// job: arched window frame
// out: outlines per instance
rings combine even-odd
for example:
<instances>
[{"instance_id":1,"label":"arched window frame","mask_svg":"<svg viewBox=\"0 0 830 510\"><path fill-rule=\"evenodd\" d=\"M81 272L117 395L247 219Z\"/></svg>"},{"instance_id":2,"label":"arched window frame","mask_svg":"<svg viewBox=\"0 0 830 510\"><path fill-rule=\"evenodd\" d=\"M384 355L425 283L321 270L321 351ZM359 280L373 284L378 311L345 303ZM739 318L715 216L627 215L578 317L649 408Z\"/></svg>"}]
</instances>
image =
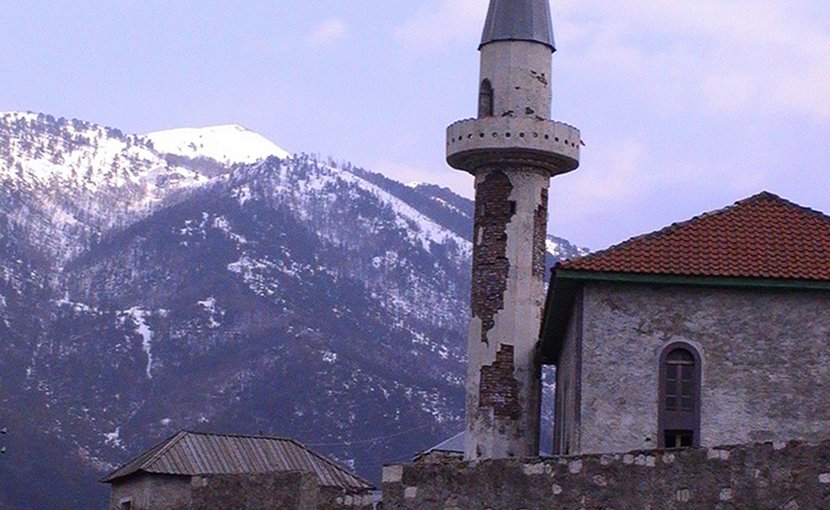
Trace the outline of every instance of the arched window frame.
<instances>
[{"instance_id":1,"label":"arched window frame","mask_svg":"<svg viewBox=\"0 0 830 510\"><path fill-rule=\"evenodd\" d=\"M492 117L494 114L494 90L491 82L489 79L485 79L480 83L478 116L479 118Z\"/></svg>"},{"instance_id":2,"label":"arched window frame","mask_svg":"<svg viewBox=\"0 0 830 510\"><path fill-rule=\"evenodd\" d=\"M664 347L659 358L658 397L658 447L665 448L666 444L665 435L667 430L690 430L692 434L692 447L700 447L701 417L702 357L696 347L686 342L673 342ZM684 350L691 354L694 360L694 367L693 374L694 388L693 392L694 404L690 416L683 416L680 423L678 419L682 413L667 411L666 405L667 385L667 364L669 354L679 349Z\"/></svg>"}]
</instances>

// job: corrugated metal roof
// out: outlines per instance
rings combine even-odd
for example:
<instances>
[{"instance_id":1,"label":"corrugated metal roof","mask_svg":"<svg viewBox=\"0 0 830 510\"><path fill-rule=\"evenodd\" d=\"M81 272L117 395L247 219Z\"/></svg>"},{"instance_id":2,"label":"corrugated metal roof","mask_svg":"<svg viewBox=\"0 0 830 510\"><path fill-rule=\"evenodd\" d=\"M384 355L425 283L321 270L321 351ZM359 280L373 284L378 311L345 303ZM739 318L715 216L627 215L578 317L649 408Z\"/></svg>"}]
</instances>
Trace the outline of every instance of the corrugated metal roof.
<instances>
[{"instance_id":1,"label":"corrugated metal roof","mask_svg":"<svg viewBox=\"0 0 830 510\"><path fill-rule=\"evenodd\" d=\"M372 485L330 460L312 451L293 439L181 431L145 452L107 476L101 481L110 482L140 472L185 476L219 474L241 474L298 471L314 473L322 485L354 490L373 489Z\"/></svg>"},{"instance_id":2,"label":"corrugated metal roof","mask_svg":"<svg viewBox=\"0 0 830 510\"><path fill-rule=\"evenodd\" d=\"M510 40L530 41L537 42L550 46L552 52L556 50L554 40L551 15L548 0L491 0L489 7L481 42L480 47L492 42Z\"/></svg>"},{"instance_id":3,"label":"corrugated metal roof","mask_svg":"<svg viewBox=\"0 0 830 510\"><path fill-rule=\"evenodd\" d=\"M425 451L424 454L436 451L459 453L464 453L464 447L465 433L463 431L459 433Z\"/></svg>"}]
</instances>

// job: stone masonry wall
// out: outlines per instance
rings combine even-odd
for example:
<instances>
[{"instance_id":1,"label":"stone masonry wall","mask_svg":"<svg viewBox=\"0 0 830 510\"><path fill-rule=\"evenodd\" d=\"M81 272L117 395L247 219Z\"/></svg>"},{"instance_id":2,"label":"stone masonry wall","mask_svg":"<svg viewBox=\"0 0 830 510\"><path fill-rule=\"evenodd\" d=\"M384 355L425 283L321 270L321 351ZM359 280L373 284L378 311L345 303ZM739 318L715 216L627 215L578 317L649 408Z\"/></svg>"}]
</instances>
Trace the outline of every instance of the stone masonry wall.
<instances>
[{"instance_id":1,"label":"stone masonry wall","mask_svg":"<svg viewBox=\"0 0 830 510\"><path fill-rule=\"evenodd\" d=\"M371 493L355 494L336 487L320 487L318 477L312 473L286 472L280 473L237 475L175 476L153 474L141 474L113 484L109 510L120 510L122 502L130 501L134 510L311 510L369 510L373 508Z\"/></svg>"},{"instance_id":2,"label":"stone masonry wall","mask_svg":"<svg viewBox=\"0 0 830 510\"><path fill-rule=\"evenodd\" d=\"M193 477L192 502L191 510L220 510L224 509L269 510L277 508L287 510L318 510L320 495L316 476L310 473L281 473L277 474L247 475L216 475L201 477Z\"/></svg>"},{"instance_id":3,"label":"stone masonry wall","mask_svg":"<svg viewBox=\"0 0 830 510\"><path fill-rule=\"evenodd\" d=\"M627 453L523 460L508 459L473 462L387 466L383 474L384 510L624 510L691 510L706 509L801 510L830 508L830 441L814 444L791 442L675 450L650 450Z\"/></svg>"},{"instance_id":4,"label":"stone masonry wall","mask_svg":"<svg viewBox=\"0 0 830 510\"><path fill-rule=\"evenodd\" d=\"M319 486L317 476L312 473L287 472L285 473L241 475L213 475L205 477L193 477L192 510L275 510L372 510L372 499L369 493L361 494L351 494L340 488Z\"/></svg>"},{"instance_id":5,"label":"stone masonry wall","mask_svg":"<svg viewBox=\"0 0 830 510\"><path fill-rule=\"evenodd\" d=\"M617 452L658 447L658 380L660 355L669 344L682 341L698 350L702 360L701 401L701 446L794 440L822 441L830 438L830 382L830 293L814 291L732 289L682 286L658 286L591 283L584 287L581 357L577 357L581 379L575 389L581 389L578 433L572 454Z\"/></svg>"}]
</instances>

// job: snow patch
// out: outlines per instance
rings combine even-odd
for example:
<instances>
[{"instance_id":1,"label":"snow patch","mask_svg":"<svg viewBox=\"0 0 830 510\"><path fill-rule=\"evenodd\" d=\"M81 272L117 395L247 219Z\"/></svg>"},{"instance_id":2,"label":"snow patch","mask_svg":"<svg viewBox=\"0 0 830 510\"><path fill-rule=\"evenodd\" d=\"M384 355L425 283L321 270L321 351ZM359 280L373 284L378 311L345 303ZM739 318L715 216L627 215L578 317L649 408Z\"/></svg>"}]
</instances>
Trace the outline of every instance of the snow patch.
<instances>
[{"instance_id":1,"label":"snow patch","mask_svg":"<svg viewBox=\"0 0 830 510\"><path fill-rule=\"evenodd\" d=\"M74 312L78 313L85 312L94 312L98 310L83 303L77 302L72 301L69 297L69 293L65 291L64 297L54 303L60 307L64 307L64 306L72 308Z\"/></svg>"},{"instance_id":2,"label":"snow patch","mask_svg":"<svg viewBox=\"0 0 830 510\"><path fill-rule=\"evenodd\" d=\"M234 233L230 224L228 220L224 216L221 216L214 218L213 227L223 232L228 238L233 240L239 244L247 244L247 239L240 235Z\"/></svg>"},{"instance_id":3,"label":"snow patch","mask_svg":"<svg viewBox=\"0 0 830 510\"><path fill-rule=\"evenodd\" d=\"M104 434L105 442L107 445L118 448L122 448L123 446L120 437L120 427L116 427L114 431Z\"/></svg>"},{"instance_id":4,"label":"snow patch","mask_svg":"<svg viewBox=\"0 0 830 510\"><path fill-rule=\"evenodd\" d=\"M183 128L151 133L145 136L152 142L154 148L159 152L179 155L192 158L207 157L225 165L231 165L235 163L251 164L271 156L275 156L281 159L289 158L289 153L259 134L238 125L223 125L201 128Z\"/></svg>"},{"instance_id":5,"label":"snow patch","mask_svg":"<svg viewBox=\"0 0 830 510\"><path fill-rule=\"evenodd\" d=\"M3 323L6 328L7 329L11 329L11 324L8 317L4 315L2 319L3 321ZM3 302L3 306L5 307L5 302Z\"/></svg>"},{"instance_id":6,"label":"snow patch","mask_svg":"<svg viewBox=\"0 0 830 510\"><path fill-rule=\"evenodd\" d=\"M150 316L150 313L143 310L138 307L133 307L123 312L129 315L132 319L136 327L135 331L142 337L142 348L147 357L146 374L148 379L152 379L153 358L152 351L153 332L146 323L146 318Z\"/></svg>"},{"instance_id":7,"label":"snow patch","mask_svg":"<svg viewBox=\"0 0 830 510\"><path fill-rule=\"evenodd\" d=\"M280 267L267 259L252 259L247 254L243 254L237 262L232 263L227 266L228 271L239 274L243 280L254 293L260 296L274 296L278 290L278 283L274 278L269 276L275 271L279 271Z\"/></svg>"},{"instance_id":8,"label":"snow patch","mask_svg":"<svg viewBox=\"0 0 830 510\"><path fill-rule=\"evenodd\" d=\"M545 242L547 252L556 257L570 256L571 257L583 256L589 254L590 250L580 247L573 247L576 251L575 255L569 255L571 253L567 246L563 246L560 241L558 241L548 236Z\"/></svg>"},{"instance_id":9,"label":"snow patch","mask_svg":"<svg viewBox=\"0 0 830 510\"><path fill-rule=\"evenodd\" d=\"M224 311L217 309L216 304L216 299L212 296L202 301L198 301L197 303L204 308L209 315L208 325L209 329L214 329L221 326L221 322L216 320L216 316L219 315L220 317L224 315Z\"/></svg>"},{"instance_id":10,"label":"snow patch","mask_svg":"<svg viewBox=\"0 0 830 510\"><path fill-rule=\"evenodd\" d=\"M232 193L234 197L238 200L240 206L244 206L245 203L252 199L252 195L251 190L248 185L244 185L239 188L235 188Z\"/></svg>"}]
</instances>

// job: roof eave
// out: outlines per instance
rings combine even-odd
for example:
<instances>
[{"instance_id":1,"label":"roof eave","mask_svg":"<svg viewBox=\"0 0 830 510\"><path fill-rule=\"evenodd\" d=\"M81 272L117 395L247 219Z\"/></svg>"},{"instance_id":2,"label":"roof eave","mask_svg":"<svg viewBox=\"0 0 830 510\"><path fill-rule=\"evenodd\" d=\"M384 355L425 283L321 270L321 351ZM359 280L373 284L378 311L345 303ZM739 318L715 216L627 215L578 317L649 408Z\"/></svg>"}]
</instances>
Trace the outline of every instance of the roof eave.
<instances>
[{"instance_id":1,"label":"roof eave","mask_svg":"<svg viewBox=\"0 0 830 510\"><path fill-rule=\"evenodd\" d=\"M546 46L550 49L551 53L555 53L557 50L554 41L549 42L536 39L529 37L503 37L501 38L496 38L485 41L480 43L478 50L480 51L487 45L499 42L508 41L515 41L530 42L540 44Z\"/></svg>"}]
</instances>

